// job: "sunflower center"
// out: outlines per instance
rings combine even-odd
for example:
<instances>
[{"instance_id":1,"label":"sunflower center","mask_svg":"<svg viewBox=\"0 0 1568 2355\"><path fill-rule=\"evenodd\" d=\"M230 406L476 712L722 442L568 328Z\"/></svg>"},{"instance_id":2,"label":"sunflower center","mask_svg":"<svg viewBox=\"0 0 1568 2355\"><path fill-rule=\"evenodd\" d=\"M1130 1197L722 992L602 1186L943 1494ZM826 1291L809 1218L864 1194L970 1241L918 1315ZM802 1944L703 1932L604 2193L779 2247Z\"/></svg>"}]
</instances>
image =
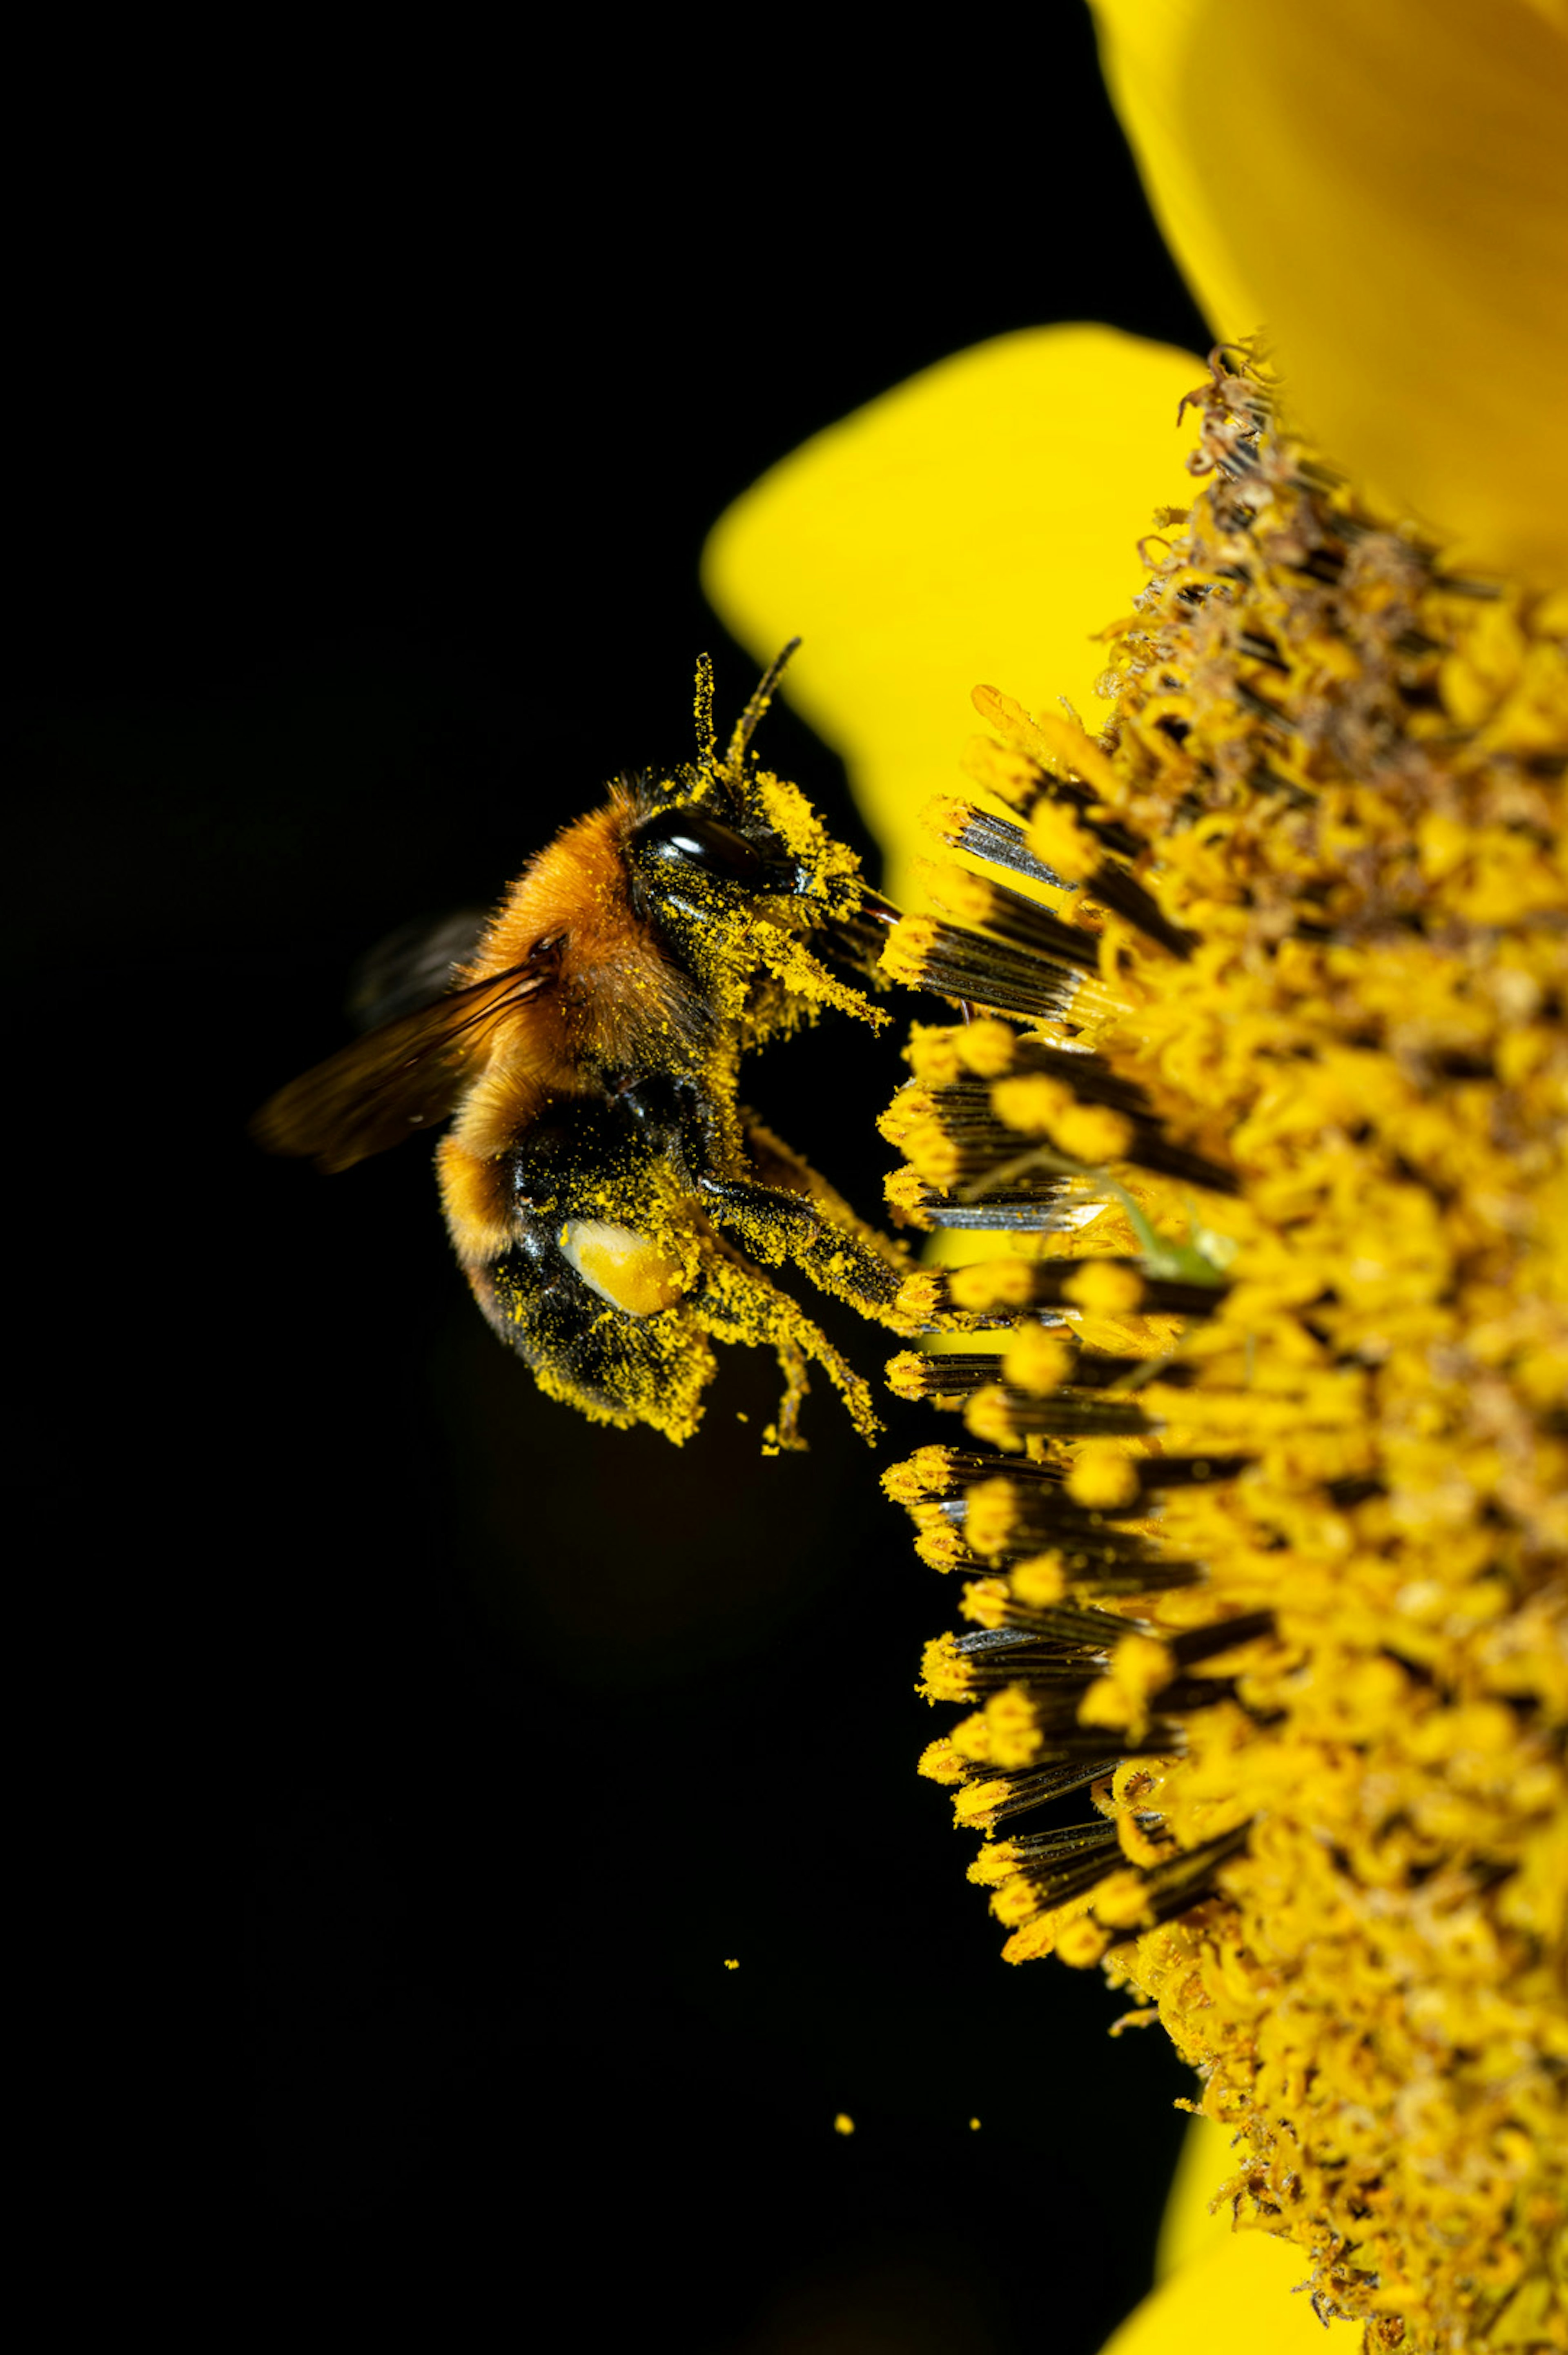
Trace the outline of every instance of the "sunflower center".
<instances>
[{"instance_id":1,"label":"sunflower center","mask_svg":"<svg viewBox=\"0 0 1568 2355\"><path fill-rule=\"evenodd\" d=\"M888 944L889 969L963 1005L965 1020L918 1032L886 1130L906 1157L889 1191L897 1215L988 1255L912 1277L900 1305L976 1345L895 1359L893 1386L963 1419L971 1446L930 1446L889 1478L934 1567L969 1572L960 1608L974 1630L929 1647L923 1690L968 1710L922 1761L987 1841L976 1866L1018 1960L1055 1951L1150 2000L1204 2080L1202 2108L1244 2138L1232 2195L1314 2251L1322 2309L1369 2321L1377 2344L1552 2343L1545 2250L1568 2216L1564 2087L1568 1661L1568 600L1454 573L1435 544L1372 510L1279 423L1273 386L1251 356L1220 355L1204 389L1195 506L1158 516L1147 587L1110 632L1104 735L976 690L996 734L971 746L965 771L1004 813L946 799L927 814L937 837L993 871L938 873L935 914L906 921ZM1060 1822L1051 1811L1087 1788L1093 1816Z\"/></svg>"}]
</instances>

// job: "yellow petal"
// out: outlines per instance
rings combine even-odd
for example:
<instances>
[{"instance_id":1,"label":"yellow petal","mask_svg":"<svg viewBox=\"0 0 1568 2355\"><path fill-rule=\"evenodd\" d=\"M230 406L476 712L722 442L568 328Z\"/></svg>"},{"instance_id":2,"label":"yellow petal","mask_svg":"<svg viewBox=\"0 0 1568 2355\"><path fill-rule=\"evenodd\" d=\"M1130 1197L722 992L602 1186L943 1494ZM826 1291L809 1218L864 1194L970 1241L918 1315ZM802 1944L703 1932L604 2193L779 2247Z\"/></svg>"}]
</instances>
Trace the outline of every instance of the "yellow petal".
<instances>
[{"instance_id":1,"label":"yellow petal","mask_svg":"<svg viewBox=\"0 0 1568 2355\"><path fill-rule=\"evenodd\" d=\"M1188 2126L1162 2221L1156 2261L1156 2278L1159 2281L1232 2237L1232 2220L1227 2209L1211 2215L1209 2204L1223 2183L1237 2171L1238 2158L1230 2134L1207 2117L1193 2116Z\"/></svg>"},{"instance_id":2,"label":"yellow petal","mask_svg":"<svg viewBox=\"0 0 1568 2355\"><path fill-rule=\"evenodd\" d=\"M1268 330L1299 419L1328 454L1363 483L1458 541L1461 557L1548 581L1568 578L1568 16L1556 0L1254 0L1240 37L1233 10L1215 0L1097 0L1106 77L1171 248L1220 334Z\"/></svg>"},{"instance_id":3,"label":"yellow petal","mask_svg":"<svg viewBox=\"0 0 1568 2355\"><path fill-rule=\"evenodd\" d=\"M1104 78L1130 144L1160 231L1218 337L1251 336L1262 323L1264 307L1261 291L1242 278L1225 230L1229 179L1219 158L1192 138L1183 99L1192 56L1201 58L1211 33L1210 0L1092 0Z\"/></svg>"},{"instance_id":4,"label":"yellow petal","mask_svg":"<svg viewBox=\"0 0 1568 2355\"><path fill-rule=\"evenodd\" d=\"M1192 356L1094 325L1061 325L1008 336L940 363L818 435L762 478L718 523L704 555L704 588L725 624L762 661L797 631L805 642L785 681L792 702L845 760L862 811L898 861L886 879L893 896L913 896L907 859L923 847L913 819L930 795L960 790L959 756L978 725L969 693L987 682L1052 710L1065 693L1093 731L1104 715L1093 692L1105 653L1091 635L1128 608L1144 578L1135 547L1157 505L1187 505L1193 485L1182 467L1194 423L1176 424L1177 403L1206 373Z\"/></svg>"},{"instance_id":5,"label":"yellow petal","mask_svg":"<svg viewBox=\"0 0 1568 2355\"><path fill-rule=\"evenodd\" d=\"M1252 2232L1232 2235L1168 2278L1107 2341L1102 2355L1357 2355L1364 2337L1360 2323L1319 2323L1307 2296L1292 2294L1309 2274L1309 2260L1300 2248Z\"/></svg>"}]
</instances>

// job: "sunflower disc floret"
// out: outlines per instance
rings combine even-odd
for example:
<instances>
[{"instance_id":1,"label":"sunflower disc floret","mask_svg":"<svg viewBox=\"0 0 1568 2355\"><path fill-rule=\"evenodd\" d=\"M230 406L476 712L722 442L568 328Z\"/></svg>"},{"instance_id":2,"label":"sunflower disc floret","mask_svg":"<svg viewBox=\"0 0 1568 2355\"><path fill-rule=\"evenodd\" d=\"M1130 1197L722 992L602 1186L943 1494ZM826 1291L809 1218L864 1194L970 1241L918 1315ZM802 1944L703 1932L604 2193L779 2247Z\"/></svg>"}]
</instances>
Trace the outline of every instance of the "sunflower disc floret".
<instances>
[{"instance_id":1,"label":"sunflower disc floret","mask_svg":"<svg viewBox=\"0 0 1568 2355\"><path fill-rule=\"evenodd\" d=\"M1568 2348L1563 2271L1568 2203L1568 599L1454 572L1434 543L1371 507L1282 425L1267 368L1232 350L1203 386L1196 503L1158 516L1147 585L1109 635L1104 733L976 691L990 727L965 763L987 802L935 805L933 830L987 870L942 870L933 915L906 921L888 944L889 969L963 1006L965 1019L918 1029L886 1130L906 1156L889 1195L910 1224L966 1232L993 1255L912 1276L901 1305L929 1327L974 1330L967 1353L906 1352L893 1380L964 1425L889 1476L933 1566L962 1573L965 1632L929 1647L923 1690L965 1711L922 1761L987 1842L975 1867L1019 1960L1052 1952L1137 1991L1202 2078L1201 2110L1235 2132L1237 2213L1308 2250L1319 2311L1363 2320L1375 2348Z\"/></svg>"}]
</instances>

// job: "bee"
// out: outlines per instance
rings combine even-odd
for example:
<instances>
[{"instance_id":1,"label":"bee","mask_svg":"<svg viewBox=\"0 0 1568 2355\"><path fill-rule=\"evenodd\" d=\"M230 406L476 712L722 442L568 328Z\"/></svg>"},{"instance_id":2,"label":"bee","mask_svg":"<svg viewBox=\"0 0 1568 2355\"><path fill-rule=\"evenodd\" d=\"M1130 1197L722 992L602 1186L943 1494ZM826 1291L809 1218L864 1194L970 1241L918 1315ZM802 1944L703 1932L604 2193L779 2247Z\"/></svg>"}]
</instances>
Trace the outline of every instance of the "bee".
<instances>
[{"instance_id":1,"label":"bee","mask_svg":"<svg viewBox=\"0 0 1568 2355\"><path fill-rule=\"evenodd\" d=\"M258 1114L252 1131L263 1146L338 1172L450 1117L435 1161L452 1243L483 1314L549 1395L609 1424L649 1423L680 1444L699 1425L718 1341L773 1348L784 1376L784 1398L763 1450L796 1448L809 1364L823 1369L868 1441L880 1428L868 1387L796 1302L763 1272L786 1264L870 1318L908 1333L893 1305L908 1263L795 1152L738 1102L742 1056L831 1008L877 1026L888 1018L838 970L870 972L893 909L867 888L853 852L831 837L798 788L758 766L750 743L796 640L762 678L720 757L713 730L711 666L698 670L698 760L667 776L622 776L600 808L567 826L523 871L442 995L403 1012L284 1088Z\"/></svg>"}]
</instances>

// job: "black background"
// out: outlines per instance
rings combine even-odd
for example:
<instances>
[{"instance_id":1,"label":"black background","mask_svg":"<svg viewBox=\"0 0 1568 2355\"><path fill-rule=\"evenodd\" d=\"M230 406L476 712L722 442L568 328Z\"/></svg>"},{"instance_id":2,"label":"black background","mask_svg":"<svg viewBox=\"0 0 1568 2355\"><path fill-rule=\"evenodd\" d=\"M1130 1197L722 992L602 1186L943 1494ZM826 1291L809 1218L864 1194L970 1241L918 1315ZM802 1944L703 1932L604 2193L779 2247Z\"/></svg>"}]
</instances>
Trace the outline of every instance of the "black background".
<instances>
[{"instance_id":1,"label":"black background","mask_svg":"<svg viewBox=\"0 0 1568 2355\"><path fill-rule=\"evenodd\" d=\"M783 18L771 61L673 54L669 31L518 57L425 25L406 50L176 59L201 104L164 97L144 53L128 122L102 59L101 121L64 108L25 303L29 421L16 441L24 888L12 903L20 992L54 1084L20 1165L51 1312L17 1436L39 1582L66 1612L69 1665L50 1716L58 1788L86 1794L68 1871L92 1926L61 1951L105 2055L68 2139L159 2284L172 2327L276 2316L368 2333L436 2291L446 2345L489 2334L764 2355L805 2349L1087 2355L1144 2289L1186 2081L1157 2034L1105 2040L1123 2000L1056 1966L1008 1970L943 1796L912 1772L938 1720L912 1694L921 1643L953 1616L825 1383L808 1402L809 1456L758 1460L777 1380L762 1356L730 1352L694 1443L601 1430L547 1402L483 1327L451 1263L421 1150L328 1181L254 1152L244 1122L270 1090L342 1041L345 977L363 949L411 914L482 903L618 768L688 756L693 656L712 649L725 724L755 677L699 600L697 552L727 502L805 436L937 357L1020 325L1095 316L1200 349L1204 333L1158 244L1098 80L1087 20L1061 11L1025 55L941 54L856 70ZM889 1156L870 1124L900 1073L896 1048L841 1027L774 1051L747 1086L772 1120L873 1211ZM779 707L764 751L869 851L834 761ZM888 1346L830 1307L823 1322L868 1372ZM894 1449L935 1434L910 1410L891 1415Z\"/></svg>"}]
</instances>

